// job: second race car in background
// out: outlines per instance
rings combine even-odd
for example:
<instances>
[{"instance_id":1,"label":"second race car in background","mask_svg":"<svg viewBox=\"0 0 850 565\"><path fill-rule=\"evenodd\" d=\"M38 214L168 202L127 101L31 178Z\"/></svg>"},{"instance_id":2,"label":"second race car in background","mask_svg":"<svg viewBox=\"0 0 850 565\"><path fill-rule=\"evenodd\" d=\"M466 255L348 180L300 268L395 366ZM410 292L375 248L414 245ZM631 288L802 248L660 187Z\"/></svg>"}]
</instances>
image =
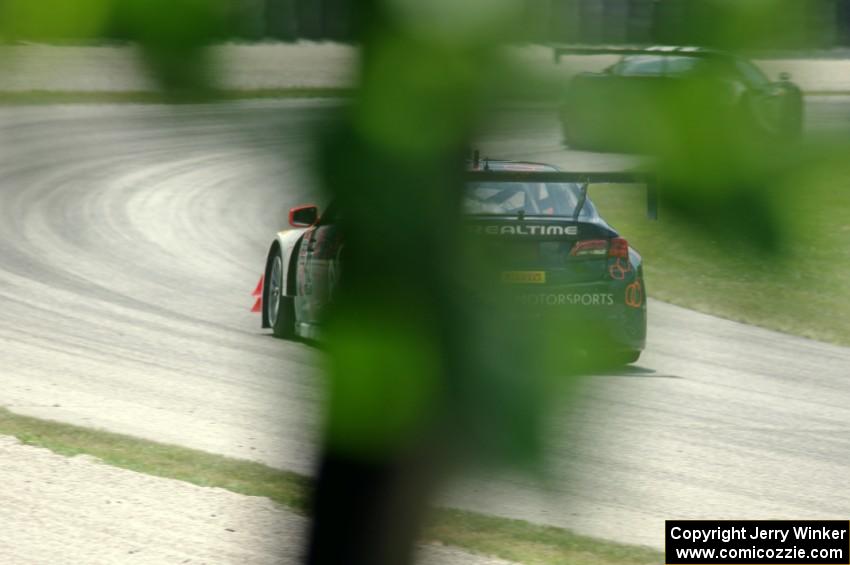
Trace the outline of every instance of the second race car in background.
<instances>
[{"instance_id":1,"label":"second race car in background","mask_svg":"<svg viewBox=\"0 0 850 565\"><path fill-rule=\"evenodd\" d=\"M497 258L491 271L479 275L498 284L512 300L517 312L526 315L546 315L585 335L598 328L607 357L624 363L637 361L645 345L647 318L642 258L615 229L605 222L587 195L589 182L634 182L628 174L584 174L562 173L547 165L501 161L488 161L469 170L463 196L463 209L467 235L483 251ZM317 337L343 271L345 238L332 203L320 217L317 206L310 205L293 208L288 217L293 229L280 232L271 244L267 257L262 294L262 325L280 337Z\"/></svg>"},{"instance_id":2,"label":"second race car in background","mask_svg":"<svg viewBox=\"0 0 850 565\"><path fill-rule=\"evenodd\" d=\"M803 125L803 98L800 90L784 72L778 81L772 81L752 62L735 54L719 50L694 47L628 47L554 46L556 61L564 55L618 54L622 56L618 62L599 72L586 72L575 75L568 84L560 109L560 119L565 142L576 148L633 150L641 151L654 149L653 144L667 140L678 144L694 140L696 136L713 136L714 140L722 143L722 137L739 138L743 134L771 141L795 141L801 136Z\"/></svg>"}]
</instances>

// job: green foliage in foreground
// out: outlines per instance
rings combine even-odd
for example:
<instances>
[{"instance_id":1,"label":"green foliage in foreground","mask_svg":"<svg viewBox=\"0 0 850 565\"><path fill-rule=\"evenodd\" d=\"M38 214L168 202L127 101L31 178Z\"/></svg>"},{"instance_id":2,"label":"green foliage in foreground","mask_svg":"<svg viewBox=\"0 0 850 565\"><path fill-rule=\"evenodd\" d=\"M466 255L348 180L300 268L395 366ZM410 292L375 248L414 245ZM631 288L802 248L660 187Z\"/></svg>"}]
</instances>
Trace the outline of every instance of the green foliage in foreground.
<instances>
[{"instance_id":1,"label":"green foliage in foreground","mask_svg":"<svg viewBox=\"0 0 850 565\"><path fill-rule=\"evenodd\" d=\"M648 221L643 214L645 208L643 191L628 187L600 186L592 188L592 196L604 217L644 255L648 293L655 298L729 319L842 345L850 345L850 248L845 244L850 231L850 176L843 164L822 162L817 171L801 171L782 180L787 185L771 187L785 230L778 253L761 253L737 233L705 230L703 226L692 226L679 222L662 208L659 222Z\"/></svg>"},{"instance_id":2,"label":"green foliage in foreground","mask_svg":"<svg viewBox=\"0 0 850 565\"><path fill-rule=\"evenodd\" d=\"M235 459L196 450L139 439L133 437L14 414L0 407L0 435L16 436L22 443L45 448L66 456L84 454L96 457L107 464L147 474L180 480L204 487L216 487L247 495L267 497L288 508L302 514L307 513L311 479L298 474L269 467L259 463ZM580 565L636 565L662 562L662 556L651 549L622 545L576 535L565 530L459 510L437 509L425 535L426 540L459 547L469 551L533 565L575 564Z\"/></svg>"}]
</instances>

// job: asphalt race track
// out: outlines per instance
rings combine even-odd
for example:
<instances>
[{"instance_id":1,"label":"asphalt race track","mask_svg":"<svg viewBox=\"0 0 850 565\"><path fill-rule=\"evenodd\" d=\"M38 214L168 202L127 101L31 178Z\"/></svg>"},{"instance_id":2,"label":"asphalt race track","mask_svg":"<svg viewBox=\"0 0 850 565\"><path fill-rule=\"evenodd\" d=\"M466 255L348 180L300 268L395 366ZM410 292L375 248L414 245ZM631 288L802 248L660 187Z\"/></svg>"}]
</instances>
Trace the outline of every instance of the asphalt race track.
<instances>
[{"instance_id":1,"label":"asphalt race track","mask_svg":"<svg viewBox=\"0 0 850 565\"><path fill-rule=\"evenodd\" d=\"M284 224L287 208L309 198L309 129L324 117L328 102L292 100L193 106L36 106L0 108L0 404L17 412L184 445L310 473L321 397L319 353L306 345L275 340L259 328L258 316L248 312L270 238ZM579 410L553 412L547 485L529 477L477 477L459 482L446 496L448 503L558 525L616 540L661 546L664 518L847 518L850 496L846 484L850 450L850 349L830 346L721 320L653 301L648 351L637 367L621 374L585 377ZM628 158L565 151L557 145L557 126L540 112L523 131L487 142L497 156L532 158L576 166L621 166ZM847 100L834 97L818 109L825 122L848 118Z\"/></svg>"}]
</instances>

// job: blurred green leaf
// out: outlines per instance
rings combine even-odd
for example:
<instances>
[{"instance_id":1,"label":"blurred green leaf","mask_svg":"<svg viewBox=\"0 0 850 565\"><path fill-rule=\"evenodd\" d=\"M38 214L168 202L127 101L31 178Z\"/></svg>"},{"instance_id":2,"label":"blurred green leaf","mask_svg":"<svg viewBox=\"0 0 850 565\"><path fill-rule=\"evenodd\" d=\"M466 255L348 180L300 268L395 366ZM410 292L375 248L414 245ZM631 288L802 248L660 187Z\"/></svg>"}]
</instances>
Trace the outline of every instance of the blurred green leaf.
<instances>
[{"instance_id":1,"label":"blurred green leaf","mask_svg":"<svg viewBox=\"0 0 850 565\"><path fill-rule=\"evenodd\" d=\"M105 31L112 13L112 0L3 0L0 4L0 35L14 39L39 40L89 40L98 38Z\"/></svg>"},{"instance_id":2,"label":"blurred green leaf","mask_svg":"<svg viewBox=\"0 0 850 565\"><path fill-rule=\"evenodd\" d=\"M215 41L225 38L229 30L227 16L227 5L224 0L116 0L114 24L115 30L119 36L138 42L154 75L173 96L195 98L208 96L215 77L206 47Z\"/></svg>"},{"instance_id":3,"label":"blurred green leaf","mask_svg":"<svg viewBox=\"0 0 850 565\"><path fill-rule=\"evenodd\" d=\"M422 305L410 300L410 308L404 312L389 312L381 304L365 303L336 315L329 334L332 353L328 372L329 386L327 439L334 450L361 458L392 456L400 448L425 431L432 418L443 369L439 348L421 315Z\"/></svg>"}]
</instances>

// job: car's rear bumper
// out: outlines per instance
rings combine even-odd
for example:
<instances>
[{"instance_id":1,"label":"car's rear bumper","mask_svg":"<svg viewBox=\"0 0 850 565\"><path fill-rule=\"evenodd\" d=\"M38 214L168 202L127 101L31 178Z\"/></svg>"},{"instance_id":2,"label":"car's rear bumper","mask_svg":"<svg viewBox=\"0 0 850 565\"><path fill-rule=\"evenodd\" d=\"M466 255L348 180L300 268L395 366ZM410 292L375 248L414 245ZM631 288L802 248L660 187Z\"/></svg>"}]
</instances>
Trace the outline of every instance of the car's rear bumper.
<instances>
[{"instance_id":1,"label":"car's rear bumper","mask_svg":"<svg viewBox=\"0 0 850 565\"><path fill-rule=\"evenodd\" d=\"M566 285L513 288L508 290L512 305L517 309L512 315L522 318L539 320L546 325L546 331L551 334L563 334L566 340L600 344L604 347L624 351L641 351L645 347L647 327L647 315L645 289L642 278L634 278L630 281L609 281Z\"/></svg>"}]
</instances>

